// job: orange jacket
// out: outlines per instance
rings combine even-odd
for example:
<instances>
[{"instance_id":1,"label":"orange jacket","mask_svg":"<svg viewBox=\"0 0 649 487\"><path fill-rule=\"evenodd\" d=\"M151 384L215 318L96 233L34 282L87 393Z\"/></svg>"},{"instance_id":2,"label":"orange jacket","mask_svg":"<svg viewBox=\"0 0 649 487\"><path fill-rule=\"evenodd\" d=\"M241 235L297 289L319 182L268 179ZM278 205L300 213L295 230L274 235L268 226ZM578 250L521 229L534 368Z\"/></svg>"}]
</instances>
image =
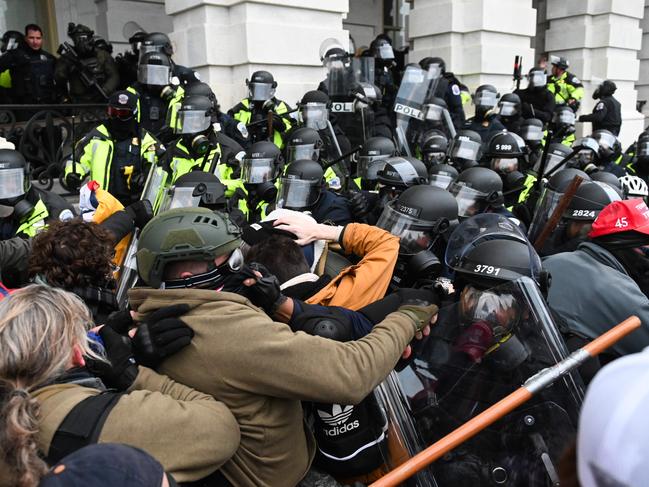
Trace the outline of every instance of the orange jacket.
<instances>
[{"instance_id":1,"label":"orange jacket","mask_svg":"<svg viewBox=\"0 0 649 487\"><path fill-rule=\"evenodd\" d=\"M399 238L382 229L369 225L357 223L350 223L344 229L342 245L347 254L352 253L363 258L358 264L350 266L342 270L329 284L307 300L306 303L332 306L340 306L353 310L357 310L384 297L389 285L395 264L397 260L399 247Z\"/></svg>"}]
</instances>

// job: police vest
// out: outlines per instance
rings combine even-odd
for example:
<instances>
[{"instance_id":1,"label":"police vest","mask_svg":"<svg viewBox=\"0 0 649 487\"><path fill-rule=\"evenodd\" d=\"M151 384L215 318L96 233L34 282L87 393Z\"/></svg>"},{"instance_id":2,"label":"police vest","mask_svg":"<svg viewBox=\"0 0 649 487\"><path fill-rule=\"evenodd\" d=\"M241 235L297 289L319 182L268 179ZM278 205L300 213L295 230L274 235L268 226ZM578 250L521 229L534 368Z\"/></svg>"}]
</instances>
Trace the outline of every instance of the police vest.
<instances>
[{"instance_id":1,"label":"police vest","mask_svg":"<svg viewBox=\"0 0 649 487\"><path fill-rule=\"evenodd\" d=\"M29 215L21 219L18 229L16 231L16 236L25 236L31 238L35 237L37 233L44 229L46 226L45 220L49 217L49 212L44 202L40 198Z\"/></svg>"},{"instance_id":2,"label":"police vest","mask_svg":"<svg viewBox=\"0 0 649 487\"><path fill-rule=\"evenodd\" d=\"M233 114L233 118L247 126L251 122L252 114L250 107L250 100L246 98L239 103L244 107ZM278 116L288 112L288 107L283 101L279 101L275 106L273 110ZM281 134L275 130L273 137L273 142L277 147L282 148L284 143ZM291 127L291 123L284 118L284 125L288 131Z\"/></svg>"},{"instance_id":3,"label":"police vest","mask_svg":"<svg viewBox=\"0 0 649 487\"><path fill-rule=\"evenodd\" d=\"M89 174L91 179L97 181L101 187L111 192L111 176L113 159L115 152L114 142L111 138L107 128L102 124L95 128L79 142L75 151L78 155L78 160L75 165L71 160L66 161L65 176L73 172L77 174L82 178ZM137 168L131 166L123 168L122 172L130 188L130 176L136 171L142 171L145 164L153 164L156 160L156 147L157 141L148 131L144 131L144 136L140 145L141 167ZM134 139L139 143L141 141Z\"/></svg>"}]
</instances>

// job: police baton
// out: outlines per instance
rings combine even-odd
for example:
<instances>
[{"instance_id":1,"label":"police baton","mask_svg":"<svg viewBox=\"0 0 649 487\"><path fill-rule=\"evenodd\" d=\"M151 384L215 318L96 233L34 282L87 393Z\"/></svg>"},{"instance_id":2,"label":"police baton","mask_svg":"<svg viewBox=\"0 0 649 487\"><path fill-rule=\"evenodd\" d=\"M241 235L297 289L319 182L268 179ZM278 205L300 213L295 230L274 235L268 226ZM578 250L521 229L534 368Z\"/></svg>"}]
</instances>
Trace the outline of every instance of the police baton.
<instances>
[{"instance_id":1,"label":"police baton","mask_svg":"<svg viewBox=\"0 0 649 487\"><path fill-rule=\"evenodd\" d=\"M573 198L583 180L580 176L576 175L564 192L552 214L542 231L535 241L533 245L537 252L540 252L547 239L548 239L558 224Z\"/></svg>"},{"instance_id":2,"label":"police baton","mask_svg":"<svg viewBox=\"0 0 649 487\"><path fill-rule=\"evenodd\" d=\"M642 321L636 316L631 316L553 366L543 369L529 379L518 389L490 407L441 439L370 485L370 487L390 487L397 486L458 446L468 440L529 400L536 394L542 391L581 365L587 360L596 356L613 345L633 331L640 327Z\"/></svg>"}]
</instances>

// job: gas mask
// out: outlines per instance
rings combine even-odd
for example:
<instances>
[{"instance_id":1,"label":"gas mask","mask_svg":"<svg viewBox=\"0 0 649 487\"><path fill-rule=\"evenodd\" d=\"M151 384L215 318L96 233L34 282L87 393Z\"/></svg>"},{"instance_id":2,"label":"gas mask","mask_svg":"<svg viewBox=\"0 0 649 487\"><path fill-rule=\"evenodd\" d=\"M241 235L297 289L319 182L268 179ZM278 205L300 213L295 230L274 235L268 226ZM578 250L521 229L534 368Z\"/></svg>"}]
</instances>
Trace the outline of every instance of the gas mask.
<instances>
[{"instance_id":1,"label":"gas mask","mask_svg":"<svg viewBox=\"0 0 649 487\"><path fill-rule=\"evenodd\" d=\"M235 249L226 262L218 266L211 263L209 268L206 272L192 275L192 277L169 280L164 281L162 288L167 289L195 288L210 289L218 291L233 292L239 292L244 288L243 281L251 277L256 277L250 268L245 266L243 256L240 249Z\"/></svg>"},{"instance_id":2,"label":"gas mask","mask_svg":"<svg viewBox=\"0 0 649 487\"><path fill-rule=\"evenodd\" d=\"M192 154L198 157L205 156L209 150L211 145L209 139L205 133L200 133L196 134L190 134L183 136L183 143L189 150Z\"/></svg>"},{"instance_id":3,"label":"gas mask","mask_svg":"<svg viewBox=\"0 0 649 487\"><path fill-rule=\"evenodd\" d=\"M522 313L519 307L515 294L490 290L481 290L471 285L467 285L461 292L459 306L459 315L463 328L455 344L455 349L466 354L472 362L479 363L487 357L491 358L490 363L498 368L512 370L528 358L529 353L513 333L521 318Z\"/></svg>"}]
</instances>

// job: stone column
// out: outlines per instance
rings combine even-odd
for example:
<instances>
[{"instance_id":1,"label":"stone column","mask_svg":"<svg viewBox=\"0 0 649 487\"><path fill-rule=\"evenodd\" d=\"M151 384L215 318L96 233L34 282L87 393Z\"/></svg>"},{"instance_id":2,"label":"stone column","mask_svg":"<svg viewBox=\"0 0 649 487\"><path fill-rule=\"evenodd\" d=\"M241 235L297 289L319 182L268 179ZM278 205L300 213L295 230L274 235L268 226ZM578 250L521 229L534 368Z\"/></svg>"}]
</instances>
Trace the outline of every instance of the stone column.
<instances>
[{"instance_id":1,"label":"stone column","mask_svg":"<svg viewBox=\"0 0 649 487\"><path fill-rule=\"evenodd\" d=\"M635 86L637 91L638 101L645 101L641 111L645 118L645 125L647 122L646 118L649 117L649 0L645 0L644 16L640 23L642 30L642 46L638 56L640 61L639 76Z\"/></svg>"},{"instance_id":2,"label":"stone column","mask_svg":"<svg viewBox=\"0 0 649 487\"><path fill-rule=\"evenodd\" d=\"M570 63L570 71L583 81L586 91L579 114L590 113L595 103L591 96L598 83L607 78L613 80L618 87L615 97L622 103L623 124L619 138L625 148L634 140L643 128L644 117L636 111L637 94L635 86L639 73L638 51L641 49L642 33L640 22L644 15L644 0L547 0L547 18L550 22L546 35L545 49L552 55L566 56ZM578 135L588 134L592 129L591 124L578 124Z\"/></svg>"},{"instance_id":3,"label":"stone column","mask_svg":"<svg viewBox=\"0 0 649 487\"><path fill-rule=\"evenodd\" d=\"M532 0L414 0L414 7L409 16L409 33L411 41L410 62L417 62L425 56L440 56L445 59L448 71L453 71L473 91L478 86L485 83L494 84L502 94L511 91L513 86L512 78L514 58L517 54L523 56L523 68L526 72L535 62L531 40L536 30L536 11L532 6Z\"/></svg>"},{"instance_id":4,"label":"stone column","mask_svg":"<svg viewBox=\"0 0 649 487\"><path fill-rule=\"evenodd\" d=\"M277 97L294 106L304 92L316 88L325 75L319 56L319 48L322 41L332 36L344 43L348 42L348 33L343 30L343 19L349 8L347 0L329 0L325 1L309 0L166 0L166 12L173 17L174 30L171 36L176 46L176 57L179 63L185 64L197 70L203 79L212 86L223 109L227 110L247 95L245 81L254 71L262 69L270 71L278 82Z\"/></svg>"}]
</instances>

